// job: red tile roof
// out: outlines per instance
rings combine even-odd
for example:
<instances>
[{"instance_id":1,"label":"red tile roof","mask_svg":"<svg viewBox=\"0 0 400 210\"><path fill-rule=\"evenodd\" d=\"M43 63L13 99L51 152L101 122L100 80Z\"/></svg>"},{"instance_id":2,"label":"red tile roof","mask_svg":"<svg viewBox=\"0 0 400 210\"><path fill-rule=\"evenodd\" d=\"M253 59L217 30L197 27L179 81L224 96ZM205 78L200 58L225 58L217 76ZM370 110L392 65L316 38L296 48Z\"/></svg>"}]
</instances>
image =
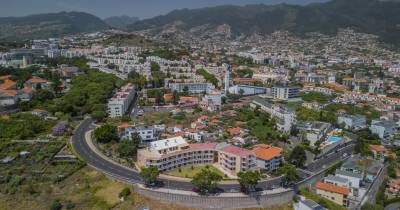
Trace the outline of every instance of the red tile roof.
<instances>
[{"instance_id":1,"label":"red tile roof","mask_svg":"<svg viewBox=\"0 0 400 210\"><path fill-rule=\"evenodd\" d=\"M252 151L253 151L256 157L263 160L270 160L276 157L282 156L282 149L277 147L273 147L265 144L259 144L254 146Z\"/></svg>"},{"instance_id":2,"label":"red tile roof","mask_svg":"<svg viewBox=\"0 0 400 210\"><path fill-rule=\"evenodd\" d=\"M217 144L215 143L196 143L194 144L190 144L190 148L194 150L208 150L215 149L215 148Z\"/></svg>"},{"instance_id":3,"label":"red tile roof","mask_svg":"<svg viewBox=\"0 0 400 210\"><path fill-rule=\"evenodd\" d=\"M234 146L230 145L231 146L227 146L221 149L223 150L220 150L226 153L229 153L234 155L242 157L246 157L250 155L253 155L253 152L249 150Z\"/></svg>"},{"instance_id":4,"label":"red tile roof","mask_svg":"<svg viewBox=\"0 0 400 210\"><path fill-rule=\"evenodd\" d=\"M321 182L317 182L316 184L316 188L322 190L335 193L344 195L348 195L350 192L349 188L337 186L333 184L330 184Z\"/></svg>"}]
</instances>

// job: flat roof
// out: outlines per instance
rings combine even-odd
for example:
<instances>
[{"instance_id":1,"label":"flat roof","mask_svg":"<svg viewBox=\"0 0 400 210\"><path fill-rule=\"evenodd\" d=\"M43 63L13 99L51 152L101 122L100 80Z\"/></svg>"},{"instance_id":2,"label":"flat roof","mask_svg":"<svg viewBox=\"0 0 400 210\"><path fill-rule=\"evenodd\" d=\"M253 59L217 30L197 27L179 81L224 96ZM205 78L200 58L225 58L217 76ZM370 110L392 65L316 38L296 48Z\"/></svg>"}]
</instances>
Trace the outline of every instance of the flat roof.
<instances>
[{"instance_id":1,"label":"flat roof","mask_svg":"<svg viewBox=\"0 0 400 210\"><path fill-rule=\"evenodd\" d=\"M185 144L188 144L186 140L183 137L179 136L177 137L176 137L160 140L152 142L151 142L149 147L151 151L157 151L166 149L174 147Z\"/></svg>"}]
</instances>

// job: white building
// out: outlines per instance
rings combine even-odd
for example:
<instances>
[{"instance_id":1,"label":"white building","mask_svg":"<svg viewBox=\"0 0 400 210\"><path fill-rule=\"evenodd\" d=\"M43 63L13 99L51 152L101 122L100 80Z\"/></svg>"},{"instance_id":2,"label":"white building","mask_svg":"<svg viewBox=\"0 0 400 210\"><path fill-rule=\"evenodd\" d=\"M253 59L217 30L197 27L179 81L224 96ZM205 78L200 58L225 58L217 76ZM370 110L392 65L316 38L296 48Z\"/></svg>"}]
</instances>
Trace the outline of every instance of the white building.
<instances>
[{"instance_id":1,"label":"white building","mask_svg":"<svg viewBox=\"0 0 400 210\"><path fill-rule=\"evenodd\" d=\"M349 115L343 114L345 115L339 115L337 121L339 125L343 124L345 125L345 129L358 130L359 130L363 129L367 127L366 122L366 117L361 115Z\"/></svg>"},{"instance_id":2,"label":"white building","mask_svg":"<svg viewBox=\"0 0 400 210\"><path fill-rule=\"evenodd\" d=\"M234 94L245 96L256 95L258 95L267 93L267 88L263 87L254 86L246 85L236 85L229 88L229 93Z\"/></svg>"},{"instance_id":3,"label":"white building","mask_svg":"<svg viewBox=\"0 0 400 210\"><path fill-rule=\"evenodd\" d=\"M298 87L273 87L272 90L272 94L273 98L283 100L288 100L300 98L299 97L300 88Z\"/></svg>"},{"instance_id":4,"label":"white building","mask_svg":"<svg viewBox=\"0 0 400 210\"><path fill-rule=\"evenodd\" d=\"M195 93L193 94L200 93L206 93L210 91L210 90L215 88L213 86L211 83L170 83L169 86L171 88L172 92L175 91L179 92L179 93L187 91L190 93Z\"/></svg>"},{"instance_id":5,"label":"white building","mask_svg":"<svg viewBox=\"0 0 400 210\"><path fill-rule=\"evenodd\" d=\"M128 110L135 96L136 91L135 90L135 86L131 84L128 84L124 86L108 101L108 113L110 117L119 117L124 115Z\"/></svg>"},{"instance_id":6,"label":"white building","mask_svg":"<svg viewBox=\"0 0 400 210\"><path fill-rule=\"evenodd\" d=\"M278 130L284 131L289 133L297 121L296 119L296 115L295 111L287 108L282 105L273 105L267 102L263 99L259 98L259 99L254 100L250 106L255 109L259 105L260 109L268 113L273 117L277 119L277 126Z\"/></svg>"},{"instance_id":7,"label":"white building","mask_svg":"<svg viewBox=\"0 0 400 210\"><path fill-rule=\"evenodd\" d=\"M380 137L378 138L384 139L394 135L395 134L397 134L399 130L398 129L399 127L397 123L393 121L385 120L372 120L370 128L370 131L374 134L376 134Z\"/></svg>"},{"instance_id":8,"label":"white building","mask_svg":"<svg viewBox=\"0 0 400 210\"><path fill-rule=\"evenodd\" d=\"M294 210L327 210L324 208L320 205L312 200L306 199L305 197L301 196L299 201L295 203L294 204L293 206Z\"/></svg>"},{"instance_id":9,"label":"white building","mask_svg":"<svg viewBox=\"0 0 400 210\"><path fill-rule=\"evenodd\" d=\"M158 134L157 129L152 126L142 125L139 125L135 126L119 127L120 129L120 135L121 139L126 139L131 140L133 135L137 133L139 136L141 141L140 144L142 145L146 145L153 141L156 141L158 138Z\"/></svg>"}]
</instances>

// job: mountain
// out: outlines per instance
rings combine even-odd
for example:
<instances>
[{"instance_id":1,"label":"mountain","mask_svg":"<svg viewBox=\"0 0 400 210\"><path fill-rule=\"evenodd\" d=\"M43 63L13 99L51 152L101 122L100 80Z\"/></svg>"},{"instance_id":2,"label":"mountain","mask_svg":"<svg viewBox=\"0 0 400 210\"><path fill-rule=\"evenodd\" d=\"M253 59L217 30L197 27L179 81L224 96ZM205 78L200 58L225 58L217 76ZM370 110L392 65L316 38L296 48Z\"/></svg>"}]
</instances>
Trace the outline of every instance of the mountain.
<instances>
[{"instance_id":1,"label":"mountain","mask_svg":"<svg viewBox=\"0 0 400 210\"><path fill-rule=\"evenodd\" d=\"M327 34L335 34L339 28L353 27L356 31L379 35L385 41L400 45L400 3L396 0L387 1L383 0L333 0L325 3L316 3L303 6L286 4L270 5L225 6L221 6L198 9L184 9L172 11L168 14L136 22L128 26L129 30L136 31L145 30L157 33L173 28L172 31L177 30L189 31L200 28L217 28L223 25L229 26L230 30L233 35L267 34L279 30L287 30L299 35L303 35L308 32L321 32Z\"/></svg>"},{"instance_id":2,"label":"mountain","mask_svg":"<svg viewBox=\"0 0 400 210\"><path fill-rule=\"evenodd\" d=\"M139 19L138 17L132 17L124 15L125 16L115 16L109 17L103 20L110 26L116 28L124 29L127 26L136 22L140 20Z\"/></svg>"},{"instance_id":3,"label":"mountain","mask_svg":"<svg viewBox=\"0 0 400 210\"><path fill-rule=\"evenodd\" d=\"M40 39L60 36L86 32L93 32L107 29L109 26L104 21L97 17L87 13L79 12L62 12L58 13L54 13L33 15L22 17L6 17L0 18L0 40L5 40L10 41L25 39Z\"/></svg>"}]
</instances>

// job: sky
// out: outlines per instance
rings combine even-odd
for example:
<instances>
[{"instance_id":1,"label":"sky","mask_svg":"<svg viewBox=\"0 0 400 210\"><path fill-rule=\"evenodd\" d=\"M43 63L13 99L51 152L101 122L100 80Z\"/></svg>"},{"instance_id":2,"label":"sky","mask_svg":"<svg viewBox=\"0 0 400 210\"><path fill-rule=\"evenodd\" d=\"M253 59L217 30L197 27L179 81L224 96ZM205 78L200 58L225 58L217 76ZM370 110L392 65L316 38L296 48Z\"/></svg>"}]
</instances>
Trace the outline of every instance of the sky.
<instances>
[{"instance_id":1,"label":"sky","mask_svg":"<svg viewBox=\"0 0 400 210\"><path fill-rule=\"evenodd\" d=\"M302 5L315 2L322 2L328 0L0 0L0 17L13 16L21 16L42 13L48 13L64 11L78 11L87 12L103 18L113 16L125 15L138 17L142 19L153 17L161 14L165 14L175 9L190 8L199 8L211 6L230 4L234 5L257 4L261 3L266 4L275 4L284 2L291 4L300 4Z\"/></svg>"}]
</instances>

